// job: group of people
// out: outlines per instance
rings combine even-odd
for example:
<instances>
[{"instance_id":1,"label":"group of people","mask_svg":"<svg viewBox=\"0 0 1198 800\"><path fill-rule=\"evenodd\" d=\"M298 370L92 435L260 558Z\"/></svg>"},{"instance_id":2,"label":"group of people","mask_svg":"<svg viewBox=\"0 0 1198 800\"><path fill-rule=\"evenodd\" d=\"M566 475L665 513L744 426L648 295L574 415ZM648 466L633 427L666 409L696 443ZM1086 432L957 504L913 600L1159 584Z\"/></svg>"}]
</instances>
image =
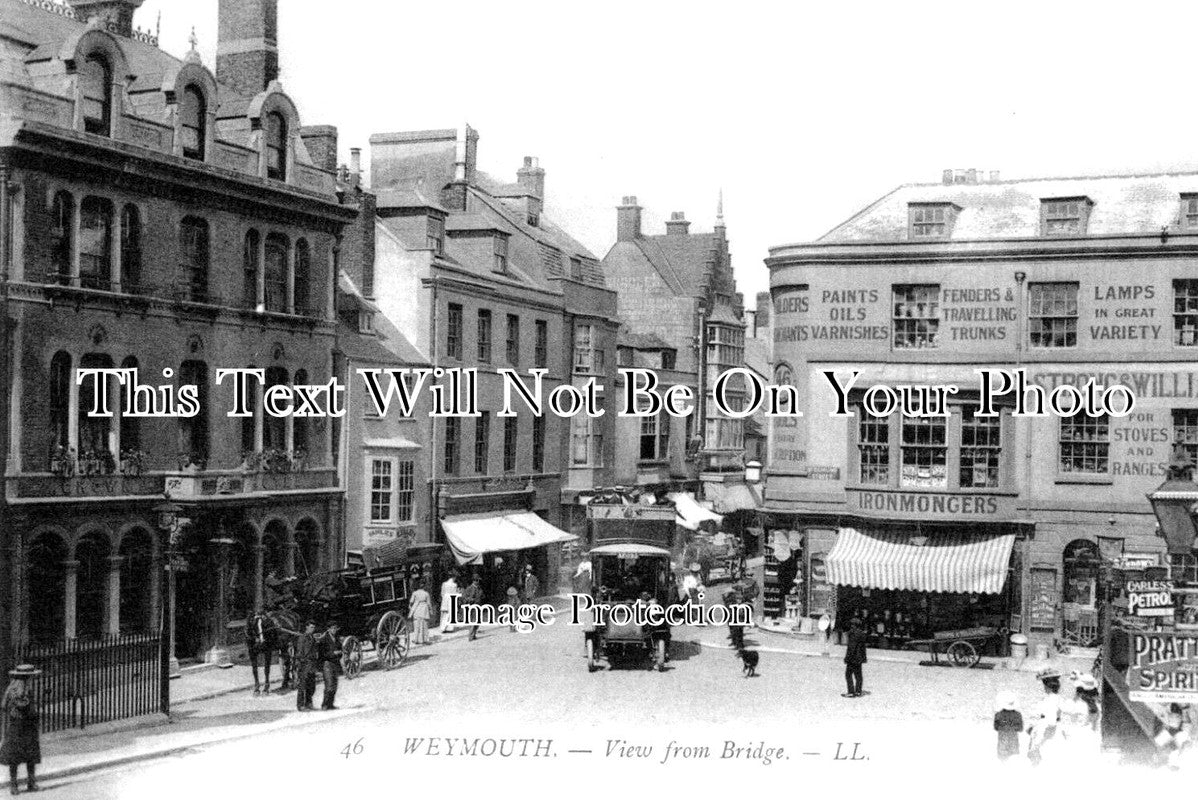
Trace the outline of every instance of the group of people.
<instances>
[{"instance_id":1,"label":"group of people","mask_svg":"<svg viewBox=\"0 0 1198 800\"><path fill-rule=\"evenodd\" d=\"M455 632L456 628L449 616L454 597L459 597L462 605L476 605L484 603L482 580L478 573L473 574L469 583L464 590L458 585L458 571L452 571L440 587L440 629L443 634ZM540 584L532 564L526 564L518 579L506 588L504 604L517 608L521 603L530 603L541 596ZM423 585L410 598L410 615L413 619L416 644L429 644L428 627L433 617L432 598ZM476 640L479 625L471 625L467 639L471 641ZM510 626L512 631L516 630L515 626Z\"/></svg>"},{"instance_id":2,"label":"group of people","mask_svg":"<svg viewBox=\"0 0 1198 800\"><path fill-rule=\"evenodd\" d=\"M308 619L303 633L287 632L297 636L294 651L297 691L297 711L312 711L317 675L323 675L324 689L321 710L334 710L339 677L341 673L341 642L338 622L330 621L323 632L318 634L316 621Z\"/></svg>"},{"instance_id":3,"label":"group of people","mask_svg":"<svg viewBox=\"0 0 1198 800\"><path fill-rule=\"evenodd\" d=\"M1045 694L1025 719L1020 711L1018 699L1013 692L1004 693L998 697L999 708L994 717L994 728L997 733L997 756L1002 761L1011 761L1025 752L1022 747L1021 736L1027 735L1026 757L1032 765L1049 764L1063 765L1082 764L1098 756L1101 740L1100 723L1099 688L1095 675L1073 671L1069 677L1074 692L1071 697L1062 696L1062 677L1059 671L1050 667L1036 674Z\"/></svg>"}]
</instances>

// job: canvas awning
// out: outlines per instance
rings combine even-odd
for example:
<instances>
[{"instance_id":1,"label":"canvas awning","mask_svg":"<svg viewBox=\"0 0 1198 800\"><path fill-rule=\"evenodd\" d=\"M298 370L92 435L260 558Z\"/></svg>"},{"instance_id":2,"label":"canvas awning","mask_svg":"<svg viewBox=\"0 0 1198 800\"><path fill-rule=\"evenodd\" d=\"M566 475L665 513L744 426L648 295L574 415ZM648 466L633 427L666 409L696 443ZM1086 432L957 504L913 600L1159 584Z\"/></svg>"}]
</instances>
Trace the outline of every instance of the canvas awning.
<instances>
[{"instance_id":1,"label":"canvas awning","mask_svg":"<svg viewBox=\"0 0 1198 800\"><path fill-rule=\"evenodd\" d=\"M722 515L715 513L700 505L692 493L686 492L669 493L668 497L675 505L676 515L676 523L689 530L697 530L702 522L711 521L718 523L722 522Z\"/></svg>"},{"instance_id":2,"label":"canvas awning","mask_svg":"<svg viewBox=\"0 0 1198 800\"><path fill-rule=\"evenodd\" d=\"M574 541L578 538L552 525L531 512L518 512L498 513L493 512L450 516L440 521L447 541L459 564L480 564L485 553L527 549L560 542Z\"/></svg>"},{"instance_id":3,"label":"canvas awning","mask_svg":"<svg viewBox=\"0 0 1198 800\"><path fill-rule=\"evenodd\" d=\"M707 496L711 499L715 510L722 514L728 514L738 510L758 510L761 505L761 500L754 488L748 484L741 483L737 484L708 484L705 491Z\"/></svg>"},{"instance_id":4,"label":"canvas awning","mask_svg":"<svg viewBox=\"0 0 1198 800\"><path fill-rule=\"evenodd\" d=\"M648 555L660 555L669 556L670 552L666 549L654 546L634 543L603 545L592 549L589 555L614 555L625 554Z\"/></svg>"},{"instance_id":5,"label":"canvas awning","mask_svg":"<svg viewBox=\"0 0 1198 800\"><path fill-rule=\"evenodd\" d=\"M1014 538L1014 534L992 535L961 533L931 533L920 536L898 531L875 531L863 532L853 528L842 528L826 561L828 583L867 588L937 592L998 594L1006 581Z\"/></svg>"}]
</instances>

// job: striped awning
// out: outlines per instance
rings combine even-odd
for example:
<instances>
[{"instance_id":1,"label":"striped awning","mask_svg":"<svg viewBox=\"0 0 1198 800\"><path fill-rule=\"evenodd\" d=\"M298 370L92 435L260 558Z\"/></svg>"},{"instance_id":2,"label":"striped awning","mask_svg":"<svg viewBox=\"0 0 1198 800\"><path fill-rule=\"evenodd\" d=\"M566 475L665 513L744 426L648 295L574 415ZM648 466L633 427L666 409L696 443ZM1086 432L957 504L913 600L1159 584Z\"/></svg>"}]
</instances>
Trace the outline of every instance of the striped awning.
<instances>
[{"instance_id":1,"label":"striped awning","mask_svg":"<svg viewBox=\"0 0 1198 800\"><path fill-rule=\"evenodd\" d=\"M828 581L832 584L868 588L933 592L998 594L1006 581L1015 535L987 535L963 533L932 533L916 536L906 532L872 530L866 533L853 528L842 528L826 561Z\"/></svg>"}]
</instances>

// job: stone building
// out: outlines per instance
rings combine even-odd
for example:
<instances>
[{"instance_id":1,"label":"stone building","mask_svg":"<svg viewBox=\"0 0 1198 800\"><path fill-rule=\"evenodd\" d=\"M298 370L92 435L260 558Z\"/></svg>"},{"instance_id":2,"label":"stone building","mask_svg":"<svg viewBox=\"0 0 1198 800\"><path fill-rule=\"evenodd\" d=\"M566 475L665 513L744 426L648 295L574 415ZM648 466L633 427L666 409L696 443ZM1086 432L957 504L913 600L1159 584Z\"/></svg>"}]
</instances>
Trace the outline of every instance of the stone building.
<instances>
[{"instance_id":1,"label":"stone building","mask_svg":"<svg viewBox=\"0 0 1198 800\"><path fill-rule=\"evenodd\" d=\"M668 381L692 387L696 410L690 417L624 420L622 426L641 426L641 434L658 431L659 446L631 448L616 467L621 479L633 478L637 484L706 494L720 510L731 511L752 504L743 490L744 464L744 421L718 414L711 401L717 376L729 369L745 367L745 326L743 298L736 290L721 201L712 233L692 233L684 213L673 212L663 235L645 235L637 198L629 195L617 209L617 240L602 261L606 284L617 292L619 316L625 327L623 344L628 352L655 352ZM744 402L744 380L734 379L727 397L732 406ZM668 427L669 453L660 446L661 434ZM637 430L624 430L621 441L637 436ZM664 346L644 347L644 341L660 342Z\"/></svg>"},{"instance_id":2,"label":"stone building","mask_svg":"<svg viewBox=\"0 0 1198 800\"><path fill-rule=\"evenodd\" d=\"M593 378L610 390L615 361L615 295L604 283L597 258L545 215L545 172L533 158L525 159L512 184L502 183L477 168L477 131L468 128L380 134L371 137L371 190L377 195L376 270L365 294L435 368L477 370L478 417L430 419L426 436L428 487L436 520L427 530L432 541L446 541L462 566L482 573L489 596L499 598L527 563L533 565L543 587L556 585L562 543L585 529L578 494L605 482L615 442L610 430L612 416L563 418L547 411L539 418L517 399L514 416L500 417L505 389L499 368L516 369L531 386L530 370L543 370L542 398L563 384L581 386Z\"/></svg>"},{"instance_id":3,"label":"stone building","mask_svg":"<svg viewBox=\"0 0 1198 800\"><path fill-rule=\"evenodd\" d=\"M1198 241L1198 174L1171 174L1004 181L950 170L939 183L900 186L812 243L774 247L769 258L776 380L796 386L803 417L776 418L771 429L767 504L776 525L802 535L809 590L825 599L806 610L816 614L839 602L841 615L869 614L895 641L942 626L997 625L1028 635L1034 644L1093 645L1097 639L1099 556L1164 564L1164 546L1145 495L1162 482L1173 445L1198 451L1198 282L1192 264ZM1025 370L1028 398L1064 387L1127 385L1137 397L1132 414L1016 416L1016 391L997 397L996 416L981 415L980 369ZM867 388L954 383L947 416L866 415L861 408ZM830 417L837 394L825 371L844 381L860 373L847 399L854 416ZM1174 556L1174 576L1193 580L1194 557Z\"/></svg>"},{"instance_id":4,"label":"stone building","mask_svg":"<svg viewBox=\"0 0 1198 800\"><path fill-rule=\"evenodd\" d=\"M14 551L14 636L20 642L102 637L123 632L156 630L168 551L176 565L176 651L179 658L219 657L230 635L228 624L262 603L264 573L301 574L341 563L340 499L332 427L326 419L269 417L261 412L262 387L249 391L253 416L229 418L235 396L229 380L216 384L218 368L261 368L265 384L326 384L332 376L334 278L339 234L357 211L339 203L334 180L336 129L302 127L294 103L277 80L276 0L221 0L216 73L193 50L180 60L159 49L154 38L131 27L140 0L76 0L68 5L30 0L0 0L0 177L8 276L6 311L12 334L12 371L2 377L11 396L5 489L12 526L4 532ZM110 385L111 417L89 415L95 379L73 380L79 368L137 368L144 391ZM127 398L141 411L173 413L183 385L196 385L199 410L194 416L152 417L123 413ZM159 529L153 510L167 494L187 521L174 543Z\"/></svg>"}]
</instances>

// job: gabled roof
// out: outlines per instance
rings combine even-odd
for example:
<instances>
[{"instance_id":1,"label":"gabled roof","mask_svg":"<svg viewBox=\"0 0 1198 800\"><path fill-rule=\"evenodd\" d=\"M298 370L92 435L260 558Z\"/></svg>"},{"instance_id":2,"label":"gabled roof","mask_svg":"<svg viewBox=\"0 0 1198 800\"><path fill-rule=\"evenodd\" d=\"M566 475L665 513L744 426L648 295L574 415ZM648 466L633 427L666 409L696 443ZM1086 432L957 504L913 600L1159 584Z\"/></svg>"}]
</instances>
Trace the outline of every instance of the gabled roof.
<instances>
[{"instance_id":1,"label":"gabled roof","mask_svg":"<svg viewBox=\"0 0 1198 800\"><path fill-rule=\"evenodd\" d=\"M960 207L949 240L975 240L1040 237L1041 233L1041 202L1046 199L1088 197L1093 203L1089 213L1086 236L1153 234L1178 227L1181 194L1198 193L1198 172L1160 173L1162 174L1027 179L966 184L911 184L898 187L819 238L817 243L880 242L908 241L908 206L913 203L951 203Z\"/></svg>"}]
</instances>

